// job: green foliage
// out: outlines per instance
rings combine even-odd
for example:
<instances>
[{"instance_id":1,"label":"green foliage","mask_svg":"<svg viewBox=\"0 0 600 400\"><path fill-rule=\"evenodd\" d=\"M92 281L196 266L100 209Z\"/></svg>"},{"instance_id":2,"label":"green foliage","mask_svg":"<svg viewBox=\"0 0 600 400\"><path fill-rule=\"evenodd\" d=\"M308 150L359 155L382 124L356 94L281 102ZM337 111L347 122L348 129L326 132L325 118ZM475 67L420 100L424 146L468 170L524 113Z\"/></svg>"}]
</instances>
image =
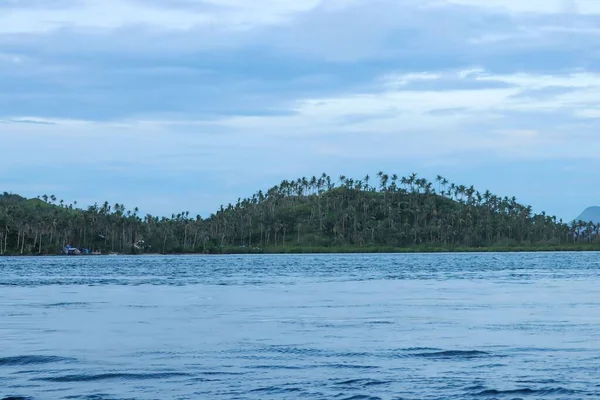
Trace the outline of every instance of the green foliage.
<instances>
[{"instance_id":1,"label":"green foliage","mask_svg":"<svg viewBox=\"0 0 600 400\"><path fill-rule=\"evenodd\" d=\"M452 184L439 175L434 183L413 175L402 178L380 172L376 183L368 176L359 181L342 176L335 182L327 175L282 182L266 192L259 191L249 198L224 206L208 218L190 217L189 212L174 214L170 217L138 216L138 210L128 211L123 205L95 204L84 210L60 201L53 195L28 200L20 196L7 193L0 195L0 254L56 254L67 244L104 252L141 253L195 253L218 254L225 253L374 252L447 251L502 251L592 249L599 247L600 225L579 221L568 225L542 213L535 215L530 207L519 204L515 198L499 197L487 191L482 193L471 187Z\"/></svg>"}]
</instances>

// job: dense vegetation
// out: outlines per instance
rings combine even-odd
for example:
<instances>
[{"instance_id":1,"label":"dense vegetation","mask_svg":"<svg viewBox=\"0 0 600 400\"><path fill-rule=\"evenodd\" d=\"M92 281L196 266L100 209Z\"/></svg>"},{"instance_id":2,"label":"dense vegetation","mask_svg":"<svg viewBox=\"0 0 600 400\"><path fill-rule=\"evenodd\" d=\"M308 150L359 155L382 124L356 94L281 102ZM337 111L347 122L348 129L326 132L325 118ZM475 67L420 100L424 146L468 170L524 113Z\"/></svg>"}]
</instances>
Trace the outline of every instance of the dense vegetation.
<instances>
[{"instance_id":1,"label":"dense vegetation","mask_svg":"<svg viewBox=\"0 0 600 400\"><path fill-rule=\"evenodd\" d=\"M534 215L531 207L519 204L515 198L499 197L487 191L481 193L472 187L452 184L439 175L434 183L413 175L402 178L380 172L375 180L368 176L358 181L341 176L335 182L327 175L282 182L266 192L260 191L250 197L225 206L206 219L181 212L170 217L140 216L137 208L127 211L124 205L95 204L84 209L58 201L54 195L29 200L13 194L0 195L0 254L56 254L67 244L104 252L141 253L187 253L323 251L385 251L503 249L575 249L594 247L600 232L600 224L577 222L567 224L543 213Z\"/></svg>"}]
</instances>

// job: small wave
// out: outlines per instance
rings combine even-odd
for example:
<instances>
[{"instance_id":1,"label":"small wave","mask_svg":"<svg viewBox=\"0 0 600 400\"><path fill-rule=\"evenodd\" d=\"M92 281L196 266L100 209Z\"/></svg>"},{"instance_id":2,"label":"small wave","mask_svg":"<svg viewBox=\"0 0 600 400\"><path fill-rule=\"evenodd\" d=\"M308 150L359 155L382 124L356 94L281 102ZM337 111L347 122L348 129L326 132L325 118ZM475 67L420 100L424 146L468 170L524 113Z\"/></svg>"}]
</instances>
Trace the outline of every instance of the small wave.
<instances>
[{"instance_id":1,"label":"small wave","mask_svg":"<svg viewBox=\"0 0 600 400\"><path fill-rule=\"evenodd\" d=\"M244 368L253 369L258 369L277 370L300 370L308 368L306 367L296 366L276 365L254 365L252 366L248 366Z\"/></svg>"},{"instance_id":2,"label":"small wave","mask_svg":"<svg viewBox=\"0 0 600 400\"><path fill-rule=\"evenodd\" d=\"M443 351L425 352L414 353L409 356L414 357L437 359L469 359L487 357L491 356L491 354L486 352L474 350L451 350L447 351Z\"/></svg>"},{"instance_id":3,"label":"small wave","mask_svg":"<svg viewBox=\"0 0 600 400\"><path fill-rule=\"evenodd\" d=\"M266 387L250 390L250 393L260 393L279 394L292 393L299 392L303 391L303 389L295 387L287 387L289 388L283 387L272 386L270 387Z\"/></svg>"},{"instance_id":4,"label":"small wave","mask_svg":"<svg viewBox=\"0 0 600 400\"><path fill-rule=\"evenodd\" d=\"M88 306L89 304L90 303L82 302L60 302L58 303L44 304L43 307L50 308L55 308L53 307L60 308L74 306Z\"/></svg>"},{"instance_id":5,"label":"small wave","mask_svg":"<svg viewBox=\"0 0 600 400\"><path fill-rule=\"evenodd\" d=\"M557 380L553 379L543 379L539 380L521 380L515 382L518 384L554 384L559 383Z\"/></svg>"},{"instance_id":6,"label":"small wave","mask_svg":"<svg viewBox=\"0 0 600 400\"><path fill-rule=\"evenodd\" d=\"M486 387L483 385L479 384L477 385L476 385L465 388L466 391L472 392L476 392L486 390Z\"/></svg>"},{"instance_id":7,"label":"small wave","mask_svg":"<svg viewBox=\"0 0 600 400\"><path fill-rule=\"evenodd\" d=\"M438 348L422 347L409 347L411 348L401 349L401 351L409 352L420 351L441 351L443 350Z\"/></svg>"},{"instance_id":8,"label":"small wave","mask_svg":"<svg viewBox=\"0 0 600 400\"><path fill-rule=\"evenodd\" d=\"M353 386L368 387L373 386L386 385L392 383L391 381L383 381L371 379L366 379L362 378L360 379L353 379L339 382L335 383L336 385L343 386Z\"/></svg>"},{"instance_id":9,"label":"small wave","mask_svg":"<svg viewBox=\"0 0 600 400\"><path fill-rule=\"evenodd\" d=\"M549 395L572 395L576 393L574 390L567 389L560 387L555 388L548 388L540 389L524 388L509 390L502 390L490 389L484 390L475 394L478 396L503 396L526 395L546 396Z\"/></svg>"},{"instance_id":10,"label":"small wave","mask_svg":"<svg viewBox=\"0 0 600 400\"><path fill-rule=\"evenodd\" d=\"M75 395L64 397L64 399L75 400L136 400L131 398L127 399L119 398L105 394L95 394L91 395Z\"/></svg>"},{"instance_id":11,"label":"small wave","mask_svg":"<svg viewBox=\"0 0 600 400\"><path fill-rule=\"evenodd\" d=\"M347 397L346 397L341 400L382 400L380 399L382 398L368 395L353 395L355 396Z\"/></svg>"},{"instance_id":12,"label":"small wave","mask_svg":"<svg viewBox=\"0 0 600 400\"><path fill-rule=\"evenodd\" d=\"M127 305L126 307L130 308L141 309L152 309L159 308L159 306L153 305Z\"/></svg>"},{"instance_id":13,"label":"small wave","mask_svg":"<svg viewBox=\"0 0 600 400\"><path fill-rule=\"evenodd\" d=\"M24 370L20 370L12 372L11 375L18 375L35 374L39 374L45 372L53 372L50 370L30 369L26 369Z\"/></svg>"},{"instance_id":14,"label":"small wave","mask_svg":"<svg viewBox=\"0 0 600 400\"><path fill-rule=\"evenodd\" d=\"M479 365L479 368L486 369L498 368L507 366L507 364L503 363L495 363L491 364ZM532 382L516 382L519 383L534 383ZM537 382L540 383L544 383L542 382Z\"/></svg>"},{"instance_id":15,"label":"small wave","mask_svg":"<svg viewBox=\"0 0 600 400\"><path fill-rule=\"evenodd\" d=\"M206 382L220 382L223 380L219 379L214 379L202 377L195 377L189 379L187 384L185 385L194 385L195 383Z\"/></svg>"},{"instance_id":16,"label":"small wave","mask_svg":"<svg viewBox=\"0 0 600 400\"><path fill-rule=\"evenodd\" d=\"M270 346L265 349L268 351L280 354L289 355L301 356L320 357L333 357L337 358L354 357L358 357L358 358L370 356L372 354L365 352L338 352L327 350L312 348L303 348L288 346Z\"/></svg>"},{"instance_id":17,"label":"small wave","mask_svg":"<svg viewBox=\"0 0 600 400\"><path fill-rule=\"evenodd\" d=\"M17 396L10 396L0 399L3 400L32 400L32 398L31 397Z\"/></svg>"},{"instance_id":18,"label":"small wave","mask_svg":"<svg viewBox=\"0 0 600 400\"><path fill-rule=\"evenodd\" d=\"M0 366L18 366L40 364L44 364L60 362L74 361L74 359L54 356L48 356L32 355L30 356L25 356L3 357L0 358Z\"/></svg>"},{"instance_id":19,"label":"small wave","mask_svg":"<svg viewBox=\"0 0 600 400\"><path fill-rule=\"evenodd\" d=\"M84 382L108 380L144 380L161 379L190 376L190 374L182 373L145 373L141 374L121 373L105 373L107 374L89 375L69 375L53 377L40 378L36 378L32 380L40 381L61 383L70 382Z\"/></svg>"},{"instance_id":20,"label":"small wave","mask_svg":"<svg viewBox=\"0 0 600 400\"><path fill-rule=\"evenodd\" d=\"M349 364L343 364L339 363L337 364L324 364L323 366L328 368L341 369L377 369L381 367L370 365Z\"/></svg>"},{"instance_id":21,"label":"small wave","mask_svg":"<svg viewBox=\"0 0 600 400\"><path fill-rule=\"evenodd\" d=\"M306 348L301 348L285 346L269 346L269 350L276 353L283 354L300 355L315 356L324 355L325 353L323 350Z\"/></svg>"},{"instance_id":22,"label":"small wave","mask_svg":"<svg viewBox=\"0 0 600 400\"><path fill-rule=\"evenodd\" d=\"M240 372L235 372L215 371L206 371L201 373L202 375L213 376L217 376L221 375L228 376L243 375L246 373Z\"/></svg>"}]
</instances>

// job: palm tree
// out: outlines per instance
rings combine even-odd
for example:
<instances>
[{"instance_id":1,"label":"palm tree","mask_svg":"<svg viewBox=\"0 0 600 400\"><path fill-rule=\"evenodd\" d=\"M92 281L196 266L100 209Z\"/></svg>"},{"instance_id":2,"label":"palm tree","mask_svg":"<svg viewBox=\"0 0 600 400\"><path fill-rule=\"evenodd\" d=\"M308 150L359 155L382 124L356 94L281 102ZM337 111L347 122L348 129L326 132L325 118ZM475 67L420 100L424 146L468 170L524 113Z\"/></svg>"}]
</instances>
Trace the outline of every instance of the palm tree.
<instances>
[{"instance_id":1,"label":"palm tree","mask_svg":"<svg viewBox=\"0 0 600 400\"><path fill-rule=\"evenodd\" d=\"M542 242L595 244L600 233L600 226L586 223L568 225L544 213L535 214L531 207L519 204L514 197L499 197L488 191L479 192L472 186L451 184L439 174L436 178L438 194L431 182L414 174L400 179L397 174L388 175L381 171L377 174L380 185L372 185L369 175L357 180L340 175L340 187L336 188L327 174L285 181L265 191L259 191L246 198L240 198L205 219L198 215L190 220L190 211L174 212L169 219L148 215L143 219L138 217L139 208L130 210L120 203L96 205L79 210L76 202L67 207L39 207L32 211L11 194L0 195L0 254L53 252L68 242L103 250L135 251L142 237L145 248L166 253L184 251L223 251L232 246L282 247L292 244L305 246L410 246L417 245L440 246L488 246L508 240L515 244L527 245ZM55 203L57 196L44 197Z\"/></svg>"}]
</instances>

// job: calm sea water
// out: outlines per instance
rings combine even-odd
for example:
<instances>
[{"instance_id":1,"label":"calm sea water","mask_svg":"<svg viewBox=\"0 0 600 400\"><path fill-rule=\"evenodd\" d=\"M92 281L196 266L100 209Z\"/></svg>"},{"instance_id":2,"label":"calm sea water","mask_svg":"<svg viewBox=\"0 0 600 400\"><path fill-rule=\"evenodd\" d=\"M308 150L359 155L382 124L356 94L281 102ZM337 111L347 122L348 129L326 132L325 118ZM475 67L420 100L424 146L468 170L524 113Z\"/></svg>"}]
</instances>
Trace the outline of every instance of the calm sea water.
<instances>
[{"instance_id":1,"label":"calm sea water","mask_svg":"<svg viewBox=\"0 0 600 400\"><path fill-rule=\"evenodd\" d=\"M0 258L0 398L65 399L576 399L600 398L600 253L523 254L349 255L301 255L297 256Z\"/></svg>"}]
</instances>

